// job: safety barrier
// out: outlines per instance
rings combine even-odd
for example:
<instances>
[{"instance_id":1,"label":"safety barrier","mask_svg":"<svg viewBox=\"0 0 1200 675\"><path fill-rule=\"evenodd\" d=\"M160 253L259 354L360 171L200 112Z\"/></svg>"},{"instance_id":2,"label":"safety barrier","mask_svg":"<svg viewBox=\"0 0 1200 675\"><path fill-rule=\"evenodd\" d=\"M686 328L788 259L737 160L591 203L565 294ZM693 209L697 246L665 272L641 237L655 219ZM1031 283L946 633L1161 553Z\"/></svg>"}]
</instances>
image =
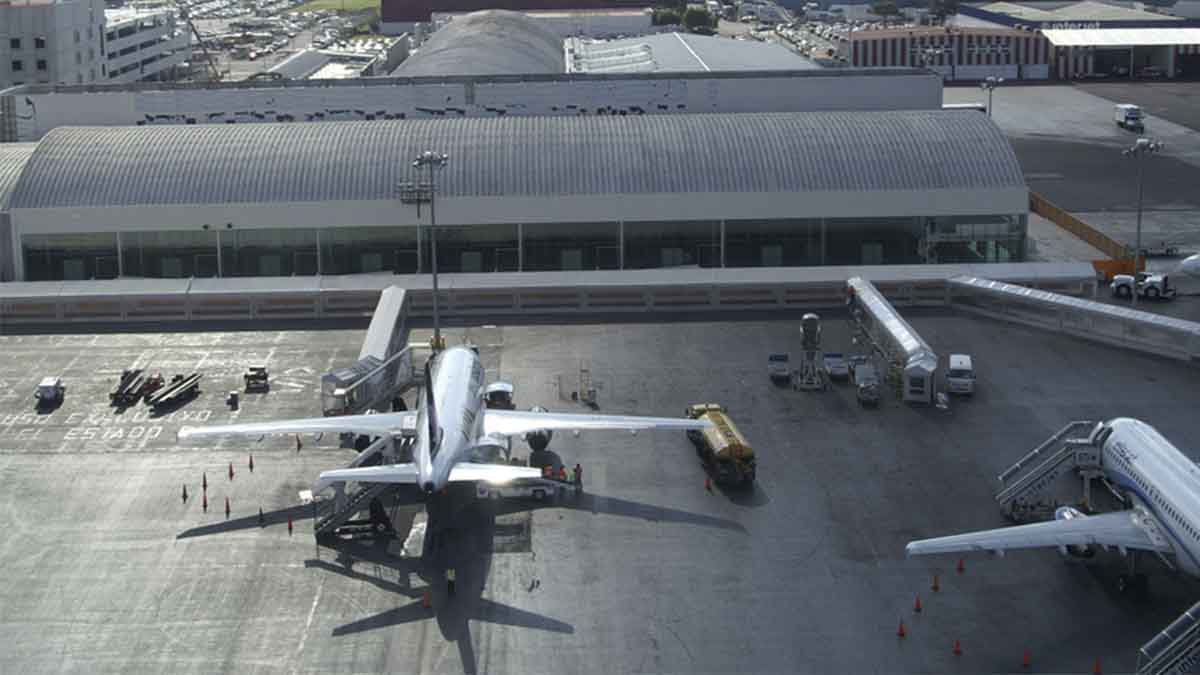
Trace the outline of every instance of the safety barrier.
<instances>
[{"instance_id":1,"label":"safety barrier","mask_svg":"<svg viewBox=\"0 0 1200 675\"><path fill-rule=\"evenodd\" d=\"M1030 191L1030 210L1045 218L1089 244L1113 260L1124 260L1132 257L1132 250L1109 237L1075 216L1055 205L1047 199L1036 192Z\"/></svg>"},{"instance_id":2,"label":"safety barrier","mask_svg":"<svg viewBox=\"0 0 1200 675\"><path fill-rule=\"evenodd\" d=\"M516 317L634 314L660 315L747 310L806 310L843 306L846 279L856 276L871 280L896 306L945 305L950 301L946 279L963 274L982 275L1073 295L1095 293L1095 278L1090 265L1078 263L1021 263L1017 264L821 267L803 268L684 269L488 274L449 274L440 276L441 309L447 321L500 319ZM328 277L171 280L128 279L79 282L13 282L0 285L0 329L17 326L316 319L363 319L372 316L384 287L404 287L410 298L409 316L424 321L433 315L430 277L374 274Z\"/></svg>"}]
</instances>

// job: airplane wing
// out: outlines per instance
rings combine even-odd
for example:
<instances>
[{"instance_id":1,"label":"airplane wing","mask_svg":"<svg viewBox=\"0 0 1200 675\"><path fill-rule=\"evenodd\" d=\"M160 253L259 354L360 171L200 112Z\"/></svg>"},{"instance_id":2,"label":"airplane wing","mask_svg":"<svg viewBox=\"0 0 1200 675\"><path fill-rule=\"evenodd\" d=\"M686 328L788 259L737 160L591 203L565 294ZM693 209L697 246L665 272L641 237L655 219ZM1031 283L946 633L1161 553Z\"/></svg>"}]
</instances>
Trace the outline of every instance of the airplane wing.
<instances>
[{"instance_id":1,"label":"airplane wing","mask_svg":"<svg viewBox=\"0 0 1200 675\"><path fill-rule=\"evenodd\" d=\"M703 429L712 425L706 420L697 420L682 418L671 418L611 415L577 414L487 409L484 416L484 434L488 436L514 436L542 430L571 430L588 431L592 430Z\"/></svg>"},{"instance_id":2,"label":"airplane wing","mask_svg":"<svg viewBox=\"0 0 1200 675\"><path fill-rule=\"evenodd\" d=\"M540 469L533 467L518 466L495 464L485 464L461 462L452 467L449 477L450 482L469 481L483 481L495 484L503 484L519 478L539 478L543 475Z\"/></svg>"},{"instance_id":3,"label":"airplane wing","mask_svg":"<svg viewBox=\"0 0 1200 675\"><path fill-rule=\"evenodd\" d=\"M339 416L227 425L217 425L198 427L183 427L178 433L178 439L212 438L225 436L260 437L266 435L291 435L305 433L352 433L379 436L414 429L416 424L416 411L364 415Z\"/></svg>"},{"instance_id":4,"label":"airplane wing","mask_svg":"<svg viewBox=\"0 0 1200 675\"><path fill-rule=\"evenodd\" d=\"M907 556L957 552L986 551L1000 553L1013 549L1094 545L1146 550L1166 553L1174 551L1153 517L1138 510L1126 510L1111 513L1023 525L915 541L906 546Z\"/></svg>"},{"instance_id":5,"label":"airplane wing","mask_svg":"<svg viewBox=\"0 0 1200 675\"><path fill-rule=\"evenodd\" d=\"M363 467L333 470L322 472L312 486L312 490L314 494L337 482L356 482L414 484L418 483L418 471L414 463L403 463L390 465Z\"/></svg>"}]
</instances>

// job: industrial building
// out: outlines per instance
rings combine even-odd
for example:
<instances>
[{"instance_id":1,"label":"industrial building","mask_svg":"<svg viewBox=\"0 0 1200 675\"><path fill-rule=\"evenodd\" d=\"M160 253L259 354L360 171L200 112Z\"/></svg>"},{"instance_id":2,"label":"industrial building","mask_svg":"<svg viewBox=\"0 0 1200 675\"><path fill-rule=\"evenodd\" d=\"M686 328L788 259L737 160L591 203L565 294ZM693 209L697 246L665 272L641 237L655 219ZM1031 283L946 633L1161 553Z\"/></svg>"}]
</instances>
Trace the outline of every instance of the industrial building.
<instances>
[{"instance_id":1,"label":"industrial building","mask_svg":"<svg viewBox=\"0 0 1200 675\"><path fill-rule=\"evenodd\" d=\"M301 50L272 67L268 72L283 79L294 80L312 79L317 80L343 79L387 75L407 57L410 41L406 38L384 38L353 41L323 49L311 48Z\"/></svg>"},{"instance_id":2,"label":"industrial building","mask_svg":"<svg viewBox=\"0 0 1200 675\"><path fill-rule=\"evenodd\" d=\"M526 117L329 123L55 129L33 147L11 187L8 209L13 256L5 278L27 280L133 277L290 276L373 272L416 273L430 270L429 207L398 186L416 181L410 158L432 148L453 158L437 178L438 265L445 272L484 272L1012 261L1023 260L1028 194L1020 168L1006 139L988 117L972 112L865 112Z\"/></svg>"},{"instance_id":3,"label":"industrial building","mask_svg":"<svg viewBox=\"0 0 1200 675\"><path fill-rule=\"evenodd\" d=\"M1024 4L1005 2L961 6L955 24L965 28L1006 28L1036 35L1048 43L1052 78L1064 80L1097 77L1153 78L1200 75L1200 21L1169 15L1148 5L1141 8L1119 6L1090 0L1061 6Z\"/></svg>"},{"instance_id":4,"label":"industrial building","mask_svg":"<svg viewBox=\"0 0 1200 675\"><path fill-rule=\"evenodd\" d=\"M653 4L641 0L381 0L381 31L386 34L395 35L414 32L418 25L432 22L435 14L451 14L476 12L486 10L505 10L519 12L533 11L556 12L590 10L644 10Z\"/></svg>"},{"instance_id":5,"label":"industrial building","mask_svg":"<svg viewBox=\"0 0 1200 675\"><path fill-rule=\"evenodd\" d=\"M561 37L582 36L592 38L613 38L626 36L651 34L661 27L653 26L653 11L649 8L635 8L603 9L526 10L519 12L551 32ZM434 13L432 21L435 25L466 16L470 13L444 13L439 11Z\"/></svg>"}]
</instances>

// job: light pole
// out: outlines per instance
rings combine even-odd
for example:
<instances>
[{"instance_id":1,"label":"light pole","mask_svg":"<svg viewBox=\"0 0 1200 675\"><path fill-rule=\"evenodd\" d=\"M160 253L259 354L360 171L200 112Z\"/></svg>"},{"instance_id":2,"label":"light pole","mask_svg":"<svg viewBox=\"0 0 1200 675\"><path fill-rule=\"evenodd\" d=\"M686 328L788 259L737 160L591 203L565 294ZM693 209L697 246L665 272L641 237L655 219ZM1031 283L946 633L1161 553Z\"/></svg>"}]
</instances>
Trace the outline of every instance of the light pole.
<instances>
[{"instance_id":1,"label":"light pole","mask_svg":"<svg viewBox=\"0 0 1200 675\"><path fill-rule=\"evenodd\" d=\"M417 156L412 164L415 169L427 168L429 176L428 184L430 208L430 235L432 266L433 313L434 329L433 348L435 352L439 351L444 347L440 333L439 294L438 284L437 249L435 206L436 185L434 179L435 170L444 167L448 160L448 155L431 151L426 151Z\"/></svg>"},{"instance_id":2,"label":"light pole","mask_svg":"<svg viewBox=\"0 0 1200 675\"><path fill-rule=\"evenodd\" d=\"M1138 187L1135 250L1133 272L1135 279L1131 293L1131 304L1136 307L1138 294L1136 274L1138 273L1142 248L1141 245L1144 174L1142 163L1143 156L1159 152L1165 146L1162 142L1143 137L1139 137L1133 146L1123 151L1123 155L1133 157L1137 166L1137 181Z\"/></svg>"},{"instance_id":3,"label":"light pole","mask_svg":"<svg viewBox=\"0 0 1200 675\"><path fill-rule=\"evenodd\" d=\"M993 90L998 86L1004 82L1004 78L1000 77L990 76L980 83L980 87L988 93L988 103L987 108L988 116L992 117L992 104Z\"/></svg>"}]
</instances>

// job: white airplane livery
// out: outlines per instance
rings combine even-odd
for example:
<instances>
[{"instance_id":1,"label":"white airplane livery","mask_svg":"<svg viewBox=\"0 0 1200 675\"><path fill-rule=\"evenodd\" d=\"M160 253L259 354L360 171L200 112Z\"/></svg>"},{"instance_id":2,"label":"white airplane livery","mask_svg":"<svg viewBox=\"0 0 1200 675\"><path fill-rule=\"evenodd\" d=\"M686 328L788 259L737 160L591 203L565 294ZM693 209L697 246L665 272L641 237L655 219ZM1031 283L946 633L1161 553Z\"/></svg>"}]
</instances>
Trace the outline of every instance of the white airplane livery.
<instances>
[{"instance_id":1,"label":"white airplane livery","mask_svg":"<svg viewBox=\"0 0 1200 675\"><path fill-rule=\"evenodd\" d=\"M506 446L508 437L557 430L585 431L590 430L701 429L711 425L706 420L499 410L485 408L484 370L475 352L468 347L456 346L443 351L426 364L426 391L416 411L183 428L177 436L181 439L220 437L338 433L396 437L414 434L413 462L325 471L313 485L314 494L338 482L359 482L417 484L425 493L434 493L455 482L486 482L498 485L522 478L540 478L542 474L539 468L475 462L479 452Z\"/></svg>"},{"instance_id":2,"label":"white airplane livery","mask_svg":"<svg viewBox=\"0 0 1200 675\"><path fill-rule=\"evenodd\" d=\"M1064 555L1094 545L1104 548L1115 547L1122 553L1153 552L1171 567L1200 577L1200 468L1151 426L1136 419L1118 418L1097 425L1092 436L1094 446L1100 448L1100 464L1105 477L1124 497L1129 509L1090 516L1070 507L1059 507L1052 521L915 541L908 544L905 551L910 555L976 551L989 551L1001 554L1010 549L1057 547Z\"/></svg>"}]
</instances>

